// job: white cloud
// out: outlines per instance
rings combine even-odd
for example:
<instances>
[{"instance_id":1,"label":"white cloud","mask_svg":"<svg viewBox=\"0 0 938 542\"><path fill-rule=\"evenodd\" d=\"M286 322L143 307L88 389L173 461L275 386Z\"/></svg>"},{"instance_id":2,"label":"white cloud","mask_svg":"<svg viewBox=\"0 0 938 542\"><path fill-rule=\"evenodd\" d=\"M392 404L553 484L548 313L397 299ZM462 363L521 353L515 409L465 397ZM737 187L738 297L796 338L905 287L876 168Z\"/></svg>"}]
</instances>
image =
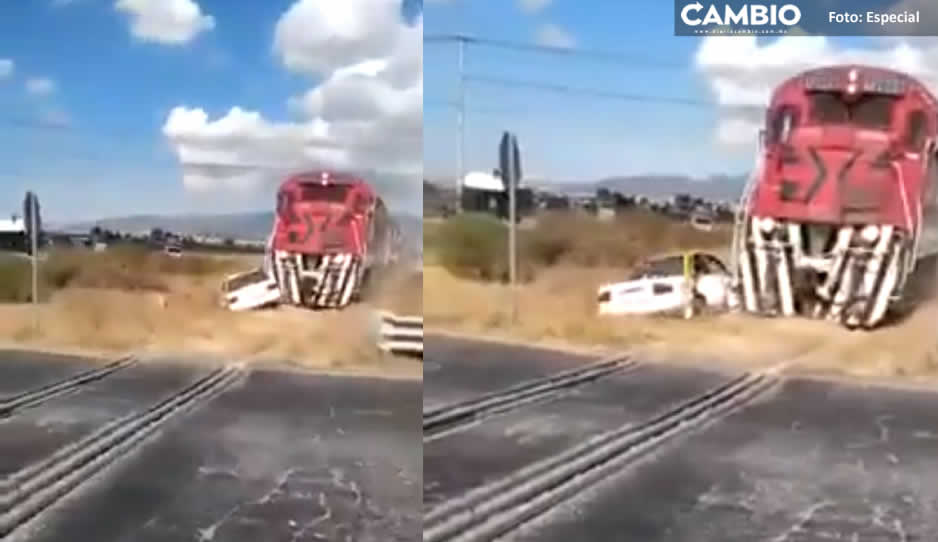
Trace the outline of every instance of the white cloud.
<instances>
[{"instance_id":1,"label":"white cloud","mask_svg":"<svg viewBox=\"0 0 938 542\"><path fill-rule=\"evenodd\" d=\"M6 78L12 75L15 68L15 64L13 60L7 59L0 59L0 79Z\"/></svg>"},{"instance_id":2,"label":"white cloud","mask_svg":"<svg viewBox=\"0 0 938 542\"><path fill-rule=\"evenodd\" d=\"M140 40L175 45L188 43L203 31L211 30L216 26L213 16L203 14L199 5L191 0L117 0L114 5L115 9L128 15L131 20L131 34Z\"/></svg>"},{"instance_id":3,"label":"white cloud","mask_svg":"<svg viewBox=\"0 0 938 542\"><path fill-rule=\"evenodd\" d=\"M786 36L760 45L754 37L727 37L711 36L703 39L696 53L696 66L706 79L719 104L721 117L716 136L720 142L731 145L753 144L763 119L763 110L775 86L801 71L827 65L850 63L876 66L903 71L917 78L934 92L938 87L938 45L932 41L889 40L881 42L882 47L861 49L842 47L825 37L805 36Z\"/></svg>"},{"instance_id":4,"label":"white cloud","mask_svg":"<svg viewBox=\"0 0 938 542\"><path fill-rule=\"evenodd\" d=\"M567 31L558 25L550 23L545 23L538 28L536 33L535 40L537 44L549 47L566 48L572 48L576 46L576 39Z\"/></svg>"},{"instance_id":5,"label":"white cloud","mask_svg":"<svg viewBox=\"0 0 938 542\"><path fill-rule=\"evenodd\" d=\"M49 126L65 127L71 125L71 117L64 111L57 109L45 109L40 112L39 119L40 123Z\"/></svg>"},{"instance_id":6,"label":"white cloud","mask_svg":"<svg viewBox=\"0 0 938 542\"><path fill-rule=\"evenodd\" d=\"M36 78L31 78L26 81L25 86L28 93L35 95L48 95L52 93L56 90L55 82L51 79L44 77L34 77Z\"/></svg>"},{"instance_id":7,"label":"white cloud","mask_svg":"<svg viewBox=\"0 0 938 542\"><path fill-rule=\"evenodd\" d=\"M526 13L533 14L540 12L547 8L552 2L552 0L518 0L519 7Z\"/></svg>"},{"instance_id":8,"label":"white cloud","mask_svg":"<svg viewBox=\"0 0 938 542\"><path fill-rule=\"evenodd\" d=\"M177 107L168 115L163 130L183 166L183 182L189 190L247 190L267 186L285 172L296 167L322 167L353 170L368 170L410 175L414 180L409 197L419 194L422 168L423 102L423 18L408 27L401 17L399 0L298 0L282 15L276 26L273 50L286 69L309 77L317 83L301 95L283 98L298 118L288 122L269 120L247 106L233 107L226 114L212 120L202 108ZM391 187L400 194L402 187Z\"/></svg>"},{"instance_id":9,"label":"white cloud","mask_svg":"<svg viewBox=\"0 0 938 542\"><path fill-rule=\"evenodd\" d=\"M401 31L401 6L399 1L381 0L344 0L340 2L324 0L299 0L292 5L276 24L274 42L274 49L286 67L294 71L315 74L326 74L338 68L367 59L381 58L399 42Z\"/></svg>"}]
</instances>

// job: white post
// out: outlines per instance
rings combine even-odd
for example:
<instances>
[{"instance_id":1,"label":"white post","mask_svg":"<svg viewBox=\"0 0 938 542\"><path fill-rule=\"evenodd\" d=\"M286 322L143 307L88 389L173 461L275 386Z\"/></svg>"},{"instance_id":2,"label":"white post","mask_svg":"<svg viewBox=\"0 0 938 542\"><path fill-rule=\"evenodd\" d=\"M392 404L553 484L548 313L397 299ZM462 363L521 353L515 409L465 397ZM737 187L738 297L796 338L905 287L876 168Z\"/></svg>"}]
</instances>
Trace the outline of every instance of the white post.
<instances>
[{"instance_id":1,"label":"white post","mask_svg":"<svg viewBox=\"0 0 938 542\"><path fill-rule=\"evenodd\" d=\"M35 197L30 199L31 244L32 266L32 298L34 309L34 329L37 333L39 329L38 280L38 206Z\"/></svg>"},{"instance_id":2,"label":"white post","mask_svg":"<svg viewBox=\"0 0 938 542\"><path fill-rule=\"evenodd\" d=\"M462 211L462 181L465 176L465 164L464 160L465 146L465 80L464 69L465 47L465 38L459 35L458 42L459 100L459 109L457 115L458 128L459 132L458 145L458 168L457 191L457 210Z\"/></svg>"},{"instance_id":3,"label":"white post","mask_svg":"<svg viewBox=\"0 0 938 542\"><path fill-rule=\"evenodd\" d=\"M516 281L517 271L516 217L516 187L518 180L513 173L516 171L515 155L514 151L515 139L513 135L509 137L508 154L508 171L502 173L503 177L509 180L508 186L509 192L509 272L511 295L511 321L513 325L517 324L518 314Z\"/></svg>"}]
</instances>

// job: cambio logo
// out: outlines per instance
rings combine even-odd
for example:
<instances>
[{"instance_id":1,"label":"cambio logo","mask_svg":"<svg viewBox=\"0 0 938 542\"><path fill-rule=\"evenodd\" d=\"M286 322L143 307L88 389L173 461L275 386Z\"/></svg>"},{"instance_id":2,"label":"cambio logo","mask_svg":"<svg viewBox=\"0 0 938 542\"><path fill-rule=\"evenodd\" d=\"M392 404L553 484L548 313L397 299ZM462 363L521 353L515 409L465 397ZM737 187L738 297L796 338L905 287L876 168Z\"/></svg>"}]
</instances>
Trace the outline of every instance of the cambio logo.
<instances>
[{"instance_id":1,"label":"cambio logo","mask_svg":"<svg viewBox=\"0 0 938 542\"><path fill-rule=\"evenodd\" d=\"M801 19L801 11L796 5L786 4L779 7L773 4L767 6L762 4L744 4L736 12L730 5L723 5L722 13L715 5L711 5L701 20L700 13L705 7L699 1L692 4L685 5L681 12L681 18L686 25L695 26L712 24L719 25L725 25L734 24L752 26L782 24L788 26L796 25Z\"/></svg>"}]
</instances>

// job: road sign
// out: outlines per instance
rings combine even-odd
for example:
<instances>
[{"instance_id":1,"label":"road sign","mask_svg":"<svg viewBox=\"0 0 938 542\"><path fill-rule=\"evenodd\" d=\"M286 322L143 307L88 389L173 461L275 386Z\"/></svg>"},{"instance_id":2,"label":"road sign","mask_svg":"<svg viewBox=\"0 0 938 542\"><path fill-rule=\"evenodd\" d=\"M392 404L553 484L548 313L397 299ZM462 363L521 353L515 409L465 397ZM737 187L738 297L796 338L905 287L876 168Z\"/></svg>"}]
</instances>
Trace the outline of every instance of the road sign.
<instances>
[{"instance_id":1,"label":"road sign","mask_svg":"<svg viewBox=\"0 0 938 542\"><path fill-rule=\"evenodd\" d=\"M34 231L38 233L41 228L41 224L40 207L38 197L31 191L27 191L23 203L23 213L24 221L26 228L27 234L31 239Z\"/></svg>"},{"instance_id":2,"label":"road sign","mask_svg":"<svg viewBox=\"0 0 938 542\"><path fill-rule=\"evenodd\" d=\"M504 132L499 147L499 161L501 174L506 190L516 189L522 177L521 158L516 136L509 132Z\"/></svg>"},{"instance_id":3,"label":"road sign","mask_svg":"<svg viewBox=\"0 0 938 542\"><path fill-rule=\"evenodd\" d=\"M513 324L517 322L517 300L516 289L517 267L517 242L516 237L517 215L517 200L516 193L521 177L520 153L515 135L506 131L503 135L499 147L499 161L503 183L508 193L509 209L509 277L511 292L511 320Z\"/></svg>"},{"instance_id":4,"label":"road sign","mask_svg":"<svg viewBox=\"0 0 938 542\"><path fill-rule=\"evenodd\" d=\"M40 214L40 208L38 198L32 191L27 191L24 200L24 220L30 243L30 249L32 268L32 301L34 308L34 328L38 331L39 322L38 315L38 239L41 225Z\"/></svg>"}]
</instances>

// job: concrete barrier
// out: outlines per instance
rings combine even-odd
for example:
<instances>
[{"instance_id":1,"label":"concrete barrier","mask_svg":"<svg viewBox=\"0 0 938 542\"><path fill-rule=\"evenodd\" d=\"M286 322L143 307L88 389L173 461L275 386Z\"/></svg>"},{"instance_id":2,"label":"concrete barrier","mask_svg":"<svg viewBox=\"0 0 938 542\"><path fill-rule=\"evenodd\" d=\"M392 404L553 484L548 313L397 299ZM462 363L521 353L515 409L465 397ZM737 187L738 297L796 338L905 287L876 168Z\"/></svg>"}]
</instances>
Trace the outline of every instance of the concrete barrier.
<instances>
[{"instance_id":1,"label":"concrete barrier","mask_svg":"<svg viewBox=\"0 0 938 542\"><path fill-rule=\"evenodd\" d=\"M394 354L400 354L413 355L423 357L423 316L401 316L388 312L380 312L378 316L378 327L377 340L378 346L382 351Z\"/></svg>"}]
</instances>

